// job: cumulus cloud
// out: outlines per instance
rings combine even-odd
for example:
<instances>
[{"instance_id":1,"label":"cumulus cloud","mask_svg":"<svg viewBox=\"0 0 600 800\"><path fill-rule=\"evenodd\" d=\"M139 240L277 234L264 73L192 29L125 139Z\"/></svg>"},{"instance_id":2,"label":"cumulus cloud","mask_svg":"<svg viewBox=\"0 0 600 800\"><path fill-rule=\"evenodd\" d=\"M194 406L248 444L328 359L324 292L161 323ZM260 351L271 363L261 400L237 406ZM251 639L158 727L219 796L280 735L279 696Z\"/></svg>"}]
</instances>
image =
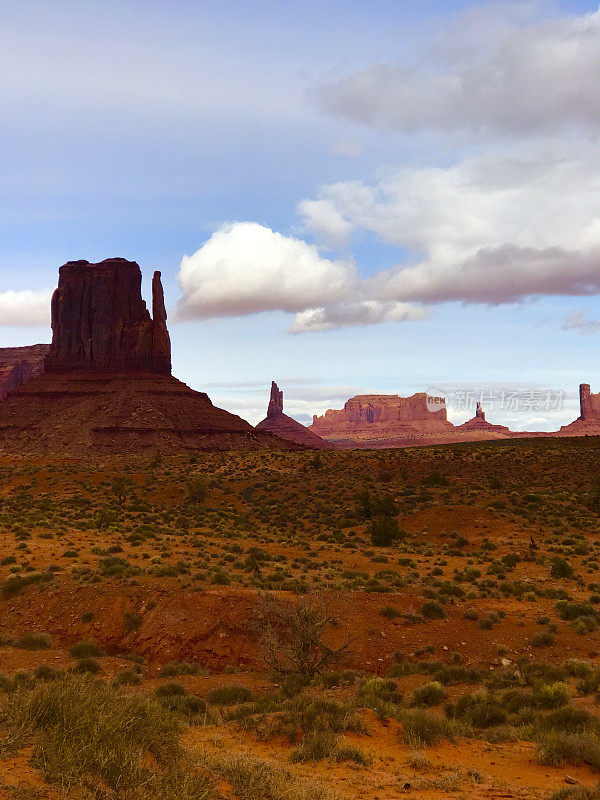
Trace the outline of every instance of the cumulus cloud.
<instances>
[{"instance_id":1,"label":"cumulus cloud","mask_svg":"<svg viewBox=\"0 0 600 800\"><path fill-rule=\"evenodd\" d=\"M286 236L254 222L235 222L221 226L201 248L191 256L184 256L179 274L182 295L178 308L179 318L206 318L224 316L238 316L267 311L280 310L288 312L300 312L307 308L341 300L353 290L358 280L353 263L324 259L316 247L302 240Z\"/></svg>"},{"instance_id":2,"label":"cumulus cloud","mask_svg":"<svg viewBox=\"0 0 600 800\"><path fill-rule=\"evenodd\" d=\"M50 289L44 290L31 290L15 291L11 290L0 293L0 326L13 327L26 327L49 326L50 322L50 304L52 293Z\"/></svg>"},{"instance_id":3,"label":"cumulus cloud","mask_svg":"<svg viewBox=\"0 0 600 800\"><path fill-rule=\"evenodd\" d=\"M317 247L297 238L286 236L253 222L237 222L224 225L192 256L183 258L179 275L182 295L178 305L178 315L180 319L240 316L267 311L283 311L297 314L289 331L293 333L322 331L340 327L368 325L386 321L421 319L426 315L423 309L404 303L382 302L364 296L370 284L359 278L352 262L335 261L322 257ZM330 233L331 217L325 220Z\"/></svg>"},{"instance_id":4,"label":"cumulus cloud","mask_svg":"<svg viewBox=\"0 0 600 800\"><path fill-rule=\"evenodd\" d=\"M484 25L465 26L472 30L471 38L453 42L454 30L414 63L382 63L317 87L312 93L320 109L333 116L372 127L413 133L424 130L471 130L500 135L547 134L575 127L596 131L600 129L600 11L557 19L498 25L495 35Z\"/></svg>"},{"instance_id":5,"label":"cumulus cloud","mask_svg":"<svg viewBox=\"0 0 600 800\"><path fill-rule=\"evenodd\" d=\"M562 328L565 330L574 330L584 334L590 335L595 334L600 332L600 320L591 320L586 313L581 311L572 311L567 317Z\"/></svg>"},{"instance_id":6,"label":"cumulus cloud","mask_svg":"<svg viewBox=\"0 0 600 800\"><path fill-rule=\"evenodd\" d=\"M450 301L505 303L537 295L590 295L600 292L600 157L595 148L583 146L574 158L557 145L552 145L547 152L523 152L520 156L498 152L465 160L447 168L399 169L371 185L353 181L323 186L317 204L299 204L307 228L317 235L328 235L331 217L337 215L353 230L371 231L386 242L410 250L413 258L373 276L363 290L371 300L434 303Z\"/></svg>"}]
</instances>

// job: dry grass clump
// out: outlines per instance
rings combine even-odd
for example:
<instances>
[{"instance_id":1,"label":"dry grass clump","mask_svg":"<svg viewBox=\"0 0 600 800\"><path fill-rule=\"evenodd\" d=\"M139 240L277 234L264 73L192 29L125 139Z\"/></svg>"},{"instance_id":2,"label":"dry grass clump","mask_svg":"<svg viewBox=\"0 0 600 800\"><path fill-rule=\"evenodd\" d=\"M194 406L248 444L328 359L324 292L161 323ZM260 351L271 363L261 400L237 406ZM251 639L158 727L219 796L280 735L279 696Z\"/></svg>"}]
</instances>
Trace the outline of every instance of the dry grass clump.
<instances>
[{"instance_id":1,"label":"dry grass clump","mask_svg":"<svg viewBox=\"0 0 600 800\"><path fill-rule=\"evenodd\" d=\"M186 800L208 800L212 792L210 782L186 769L178 739L181 723L177 717L152 698L140 695L129 695L111 686L87 676L67 674L52 682L38 686L33 690L19 690L3 698L0 704L0 724L8 731L5 746L17 750L28 744L33 744L32 763L50 783L58 785L68 793L72 788L85 789L95 798L159 799L177 797Z\"/></svg>"},{"instance_id":2,"label":"dry grass clump","mask_svg":"<svg viewBox=\"0 0 600 800\"><path fill-rule=\"evenodd\" d=\"M319 785L282 767L273 765L261 759L238 753L227 752L206 762L211 771L231 784L234 794L242 800L340 800L338 795Z\"/></svg>"}]
</instances>

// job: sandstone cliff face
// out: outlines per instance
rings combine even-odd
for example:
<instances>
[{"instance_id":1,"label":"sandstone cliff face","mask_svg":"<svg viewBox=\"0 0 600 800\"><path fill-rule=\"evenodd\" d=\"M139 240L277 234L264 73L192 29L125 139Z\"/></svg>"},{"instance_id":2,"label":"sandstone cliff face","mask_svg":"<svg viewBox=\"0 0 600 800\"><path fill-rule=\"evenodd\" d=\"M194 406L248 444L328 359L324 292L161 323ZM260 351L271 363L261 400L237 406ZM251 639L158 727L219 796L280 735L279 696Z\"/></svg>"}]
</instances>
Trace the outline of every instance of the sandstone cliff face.
<instances>
[{"instance_id":1,"label":"sandstone cliff face","mask_svg":"<svg viewBox=\"0 0 600 800\"><path fill-rule=\"evenodd\" d=\"M267 412L267 419L274 419L283 414L283 391L279 391L277 384L273 381L271 385L271 392Z\"/></svg>"},{"instance_id":2,"label":"sandstone cliff face","mask_svg":"<svg viewBox=\"0 0 600 800\"><path fill-rule=\"evenodd\" d=\"M141 272L138 263L115 257L99 263L83 261L68 262L60 268L58 286L52 298L51 315L53 339L45 364L46 372L63 373L75 371L120 372L140 370L166 374L171 373L170 340L166 325L166 313L159 271L153 275L153 316L152 319L141 296Z\"/></svg>"},{"instance_id":3,"label":"sandstone cliff face","mask_svg":"<svg viewBox=\"0 0 600 800\"><path fill-rule=\"evenodd\" d=\"M267 417L256 426L257 430L271 433L289 442L313 449L329 449L334 446L327 442L297 421L283 413L283 391L280 390L274 380L271 385L271 390L267 413Z\"/></svg>"},{"instance_id":4,"label":"sandstone cliff face","mask_svg":"<svg viewBox=\"0 0 600 800\"><path fill-rule=\"evenodd\" d=\"M44 360L49 350L49 344L37 344L29 346L9 348L0 348L0 400L4 400L8 394L15 391L27 381L44 372Z\"/></svg>"}]
</instances>

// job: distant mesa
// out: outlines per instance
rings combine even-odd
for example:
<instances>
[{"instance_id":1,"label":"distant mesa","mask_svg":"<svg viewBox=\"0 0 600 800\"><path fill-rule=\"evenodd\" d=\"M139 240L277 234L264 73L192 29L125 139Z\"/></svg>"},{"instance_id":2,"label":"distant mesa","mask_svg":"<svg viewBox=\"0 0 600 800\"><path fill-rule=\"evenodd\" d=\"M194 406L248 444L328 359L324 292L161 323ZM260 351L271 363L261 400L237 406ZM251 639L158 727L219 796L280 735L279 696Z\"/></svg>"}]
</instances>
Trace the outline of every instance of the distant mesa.
<instances>
[{"instance_id":1,"label":"distant mesa","mask_svg":"<svg viewBox=\"0 0 600 800\"><path fill-rule=\"evenodd\" d=\"M301 446L313 449L333 449L334 445L324 440L313 432L292 418L283 413L283 391L280 390L274 380L271 385L271 391L266 418L256 426L257 430L271 433L285 440Z\"/></svg>"},{"instance_id":2,"label":"distant mesa","mask_svg":"<svg viewBox=\"0 0 600 800\"><path fill-rule=\"evenodd\" d=\"M69 262L60 268L59 283L52 300L52 344L32 347L23 359L3 351L7 366L4 401L0 403L0 446L6 451L53 450L71 454L91 450L126 452L195 449L291 449L294 445L268 432L256 431L247 421L214 406L206 394L195 391L171 376L171 352L160 272L155 272L152 285L152 318L141 296L141 272L138 264L118 257L95 264L84 261Z\"/></svg>"},{"instance_id":3,"label":"distant mesa","mask_svg":"<svg viewBox=\"0 0 600 800\"><path fill-rule=\"evenodd\" d=\"M435 398L434 404L426 393L418 393L406 398L395 395L359 395L349 399L342 410L327 410L323 416L314 415L310 430L328 440L348 445L353 443L357 446L404 446L417 440L435 444L439 440L444 441L455 428L448 420L444 398Z\"/></svg>"}]
</instances>

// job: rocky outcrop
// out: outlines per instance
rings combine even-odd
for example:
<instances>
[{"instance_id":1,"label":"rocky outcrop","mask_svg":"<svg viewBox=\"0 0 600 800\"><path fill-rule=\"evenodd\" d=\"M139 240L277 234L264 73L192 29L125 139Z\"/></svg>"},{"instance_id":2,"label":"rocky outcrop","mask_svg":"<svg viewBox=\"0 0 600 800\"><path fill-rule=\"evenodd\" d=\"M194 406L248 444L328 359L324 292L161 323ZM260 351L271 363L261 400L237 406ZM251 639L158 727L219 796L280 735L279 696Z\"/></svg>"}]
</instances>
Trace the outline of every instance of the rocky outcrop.
<instances>
[{"instance_id":1,"label":"rocky outcrop","mask_svg":"<svg viewBox=\"0 0 600 800\"><path fill-rule=\"evenodd\" d=\"M146 371L165 374L171 373L170 341L166 323L166 314L160 272L155 272L152 285L153 303L153 317L151 317L141 296L141 272L138 264L121 258L112 258L99 263L91 263L82 260L67 263L60 268L58 287L53 294L51 306L52 342L45 364L46 372L61 373L76 371L113 372Z\"/></svg>"},{"instance_id":2,"label":"rocky outcrop","mask_svg":"<svg viewBox=\"0 0 600 800\"><path fill-rule=\"evenodd\" d=\"M29 346L6 348L0 348L0 400L4 400L8 394L15 391L26 382L40 374L44 371L44 361L50 346L46 344L37 344Z\"/></svg>"},{"instance_id":3,"label":"rocky outcrop","mask_svg":"<svg viewBox=\"0 0 600 800\"><path fill-rule=\"evenodd\" d=\"M283 413L283 391L280 390L274 380L271 385L271 390L267 413L267 417L256 426L257 430L271 433L285 440L301 446L313 449L332 449L333 445L327 442L297 421Z\"/></svg>"}]
</instances>

